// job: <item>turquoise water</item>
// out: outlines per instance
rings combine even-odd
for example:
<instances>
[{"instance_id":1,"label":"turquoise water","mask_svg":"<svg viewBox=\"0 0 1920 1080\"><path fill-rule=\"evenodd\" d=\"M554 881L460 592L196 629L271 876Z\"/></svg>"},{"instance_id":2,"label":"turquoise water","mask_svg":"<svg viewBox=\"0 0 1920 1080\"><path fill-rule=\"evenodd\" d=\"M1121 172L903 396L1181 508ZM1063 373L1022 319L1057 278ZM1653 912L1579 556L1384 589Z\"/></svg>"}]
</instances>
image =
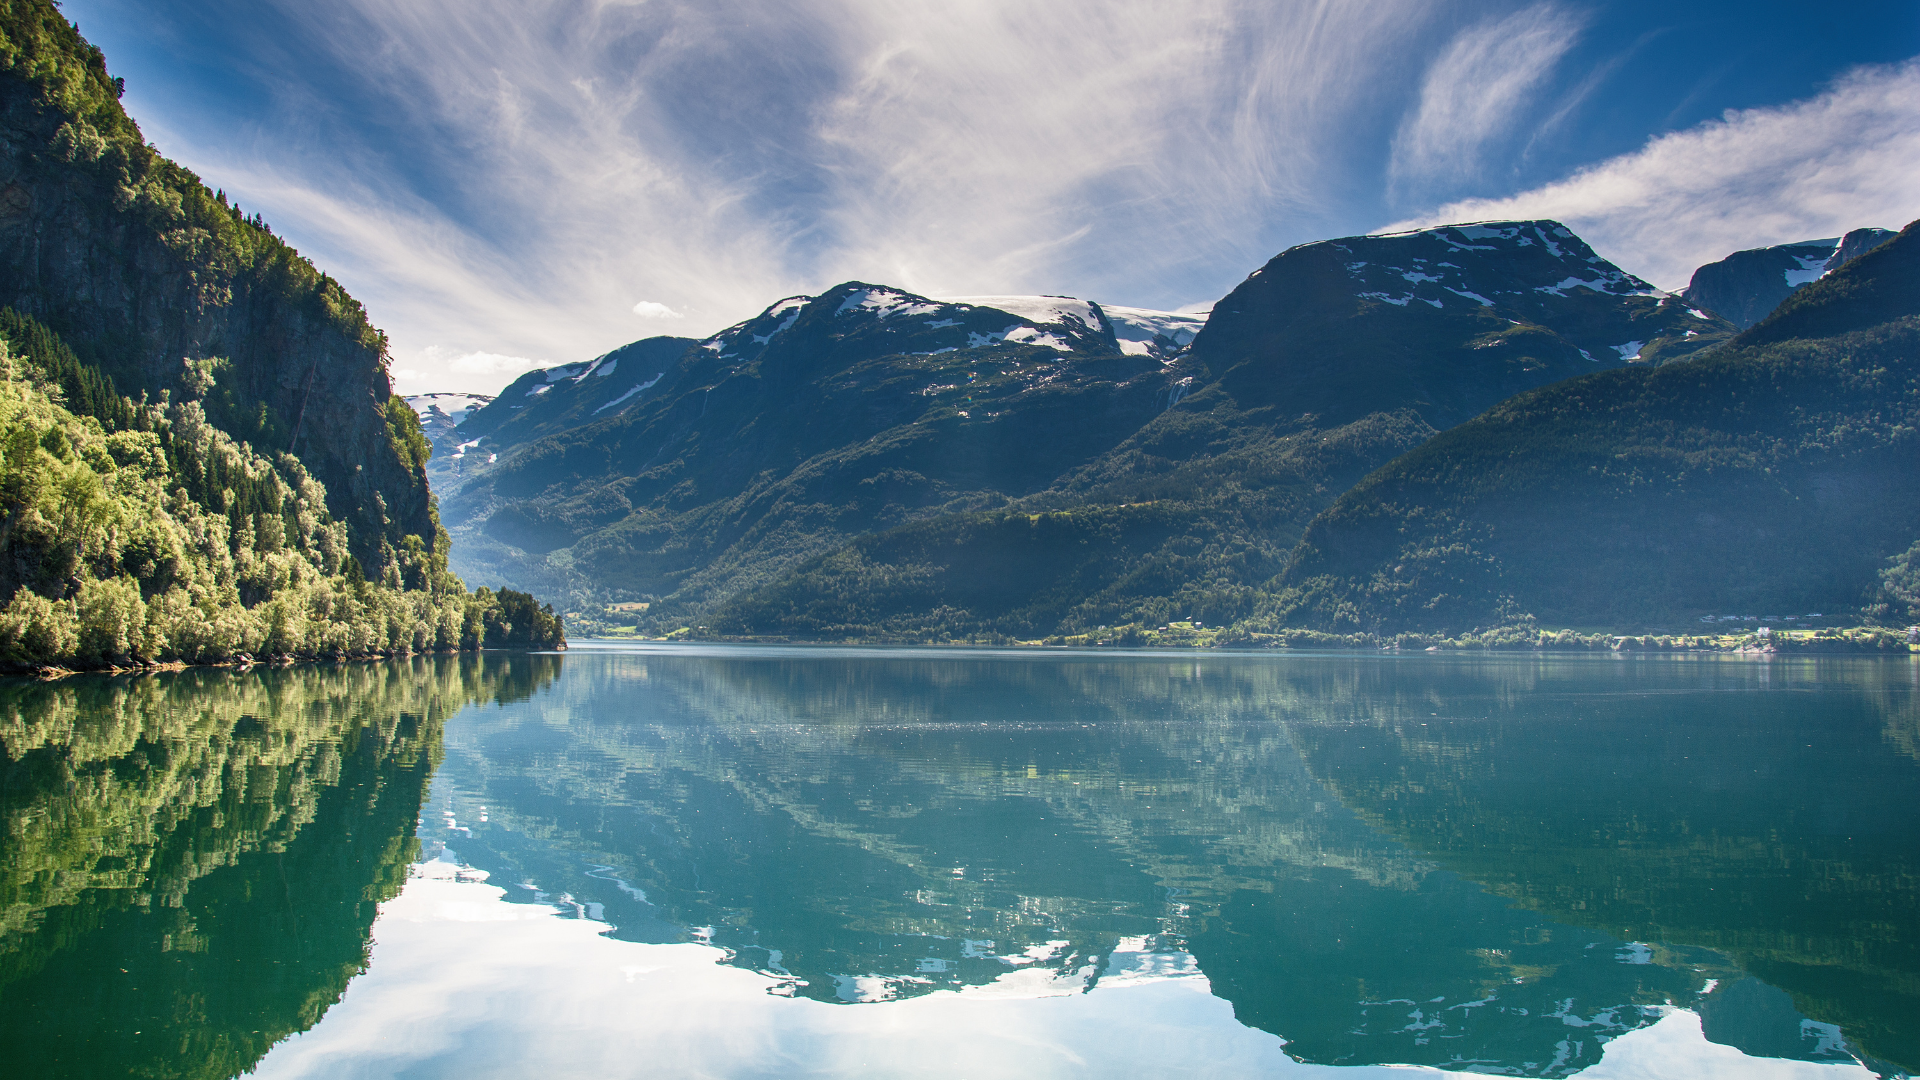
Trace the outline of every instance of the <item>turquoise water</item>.
<instances>
[{"instance_id":1,"label":"turquoise water","mask_svg":"<svg viewBox=\"0 0 1920 1080\"><path fill-rule=\"evenodd\" d=\"M9 685L0 689L6 757L5 951L0 954L0 1055L39 1076L911 1076L1408 1075L1391 1064L1498 1076L1903 1076L1920 1058L1920 665L1904 660L1228 654L602 646L586 643L563 656L495 656Z\"/></svg>"}]
</instances>

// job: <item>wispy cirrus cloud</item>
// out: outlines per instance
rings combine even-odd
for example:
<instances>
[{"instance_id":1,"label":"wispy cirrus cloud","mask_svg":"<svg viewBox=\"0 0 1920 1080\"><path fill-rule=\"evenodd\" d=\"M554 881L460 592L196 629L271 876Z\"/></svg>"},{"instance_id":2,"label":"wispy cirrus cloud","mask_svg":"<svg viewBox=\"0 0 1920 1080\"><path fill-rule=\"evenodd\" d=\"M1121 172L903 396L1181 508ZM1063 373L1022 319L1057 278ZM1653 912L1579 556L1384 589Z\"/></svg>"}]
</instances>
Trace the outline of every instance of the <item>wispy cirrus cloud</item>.
<instances>
[{"instance_id":1,"label":"wispy cirrus cloud","mask_svg":"<svg viewBox=\"0 0 1920 1080\"><path fill-rule=\"evenodd\" d=\"M1542 0L1190 0L1171 10L1154 0L958 0L942 4L845 0L68 0L68 14L121 35L108 60L146 54L127 102L159 146L266 217L358 295L391 338L400 389L490 391L517 371L511 363L575 361L652 333L706 334L756 312L770 300L860 277L938 295L1061 292L1152 308L1211 302L1285 245L1364 229L1406 205L1523 186L1590 158L1591 99L1618 115L1623 81L1645 86L1653 59L1623 75L1636 36L1677 41L1636 14ZM1836 174L1887 156L1874 129L1817 135ZM1665 121L1672 102L1655 94L1616 131L1616 151ZM1635 166L1644 184L1690 183L1683 170ZM1756 186L1752 205L1728 220L1781 213ZM1753 22L1730 0L1719 30ZM1668 243L1655 229L1621 242ZM1597 206L1590 181L1575 202Z\"/></svg>"},{"instance_id":2,"label":"wispy cirrus cloud","mask_svg":"<svg viewBox=\"0 0 1920 1080\"><path fill-rule=\"evenodd\" d=\"M1417 188L1427 183L1468 180L1480 177L1489 146L1515 129L1538 107L1538 91L1580 35L1587 17L1555 3L1539 3L1500 18L1487 20L1458 33L1427 69L1416 106L1407 115L1394 140L1389 175L1395 186Z\"/></svg>"},{"instance_id":3,"label":"wispy cirrus cloud","mask_svg":"<svg viewBox=\"0 0 1920 1080\"><path fill-rule=\"evenodd\" d=\"M1724 118L1650 140L1641 150L1585 168L1560 181L1506 198L1462 200L1386 227L1391 230L1449 222L1513 218L1556 218L1577 231L1601 253L1665 289L1684 288L1693 269L1740 249L1835 235L1862 226L1900 227L1920 216L1920 61L1855 69L1815 96L1786 106L1727 112Z\"/></svg>"},{"instance_id":4,"label":"wispy cirrus cloud","mask_svg":"<svg viewBox=\"0 0 1920 1080\"><path fill-rule=\"evenodd\" d=\"M1206 299L1271 254L1274 220L1333 216L1351 156L1343 141L1397 72L1388 54L1418 49L1433 6L1406 0L1355 3L1194 0L1173 17L1150 0L1068 0L1039 7L1011 0L918 6L875 0L608 3L589 0L346 0L326 6L269 1L286 38L322 55L262 61L260 77L280 95L279 120L247 138L148 121L161 145L297 232L302 245L359 294L394 341L397 369L426 380L442 370L451 389L491 390L444 358L478 353L575 359L663 329L699 334L719 329L778 297L858 277L930 292L1080 291L1124 303L1169 306ZM334 72L332 84L276 83L275 66Z\"/></svg>"}]
</instances>

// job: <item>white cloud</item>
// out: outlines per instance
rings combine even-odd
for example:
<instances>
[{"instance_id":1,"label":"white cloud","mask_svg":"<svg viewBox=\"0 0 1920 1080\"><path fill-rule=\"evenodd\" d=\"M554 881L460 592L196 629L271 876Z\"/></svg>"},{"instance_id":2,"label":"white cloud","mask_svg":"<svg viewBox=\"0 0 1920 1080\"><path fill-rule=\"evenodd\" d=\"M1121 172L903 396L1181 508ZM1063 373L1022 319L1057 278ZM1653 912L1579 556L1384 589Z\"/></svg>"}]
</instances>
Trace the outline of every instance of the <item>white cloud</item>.
<instances>
[{"instance_id":1,"label":"white cloud","mask_svg":"<svg viewBox=\"0 0 1920 1080\"><path fill-rule=\"evenodd\" d=\"M400 355L390 370L396 392L403 394L443 392L493 393L505 383L527 371L554 365L557 361L474 350L466 351L434 345Z\"/></svg>"},{"instance_id":2,"label":"white cloud","mask_svg":"<svg viewBox=\"0 0 1920 1080\"><path fill-rule=\"evenodd\" d=\"M684 0L347 0L325 5L266 0L301 48L327 54L288 65L273 106L253 128L140 117L161 147L271 220L364 301L409 373L444 375L447 390L491 391L424 350L585 359L633 338L633 295L688 317L684 333L704 334L759 311L771 300L859 277L937 293L1065 292L1161 308L1227 285L1272 255L1271 221L1328 216L1353 166L1356 116L1380 123L1378 104L1417 85L1401 58L1425 51L1431 5L1417 0L1191 0L1173 18L1157 0L997 0L910 6L887 0L747 0L721 7ZM262 37L257 54L275 57L284 42Z\"/></svg>"},{"instance_id":3,"label":"white cloud","mask_svg":"<svg viewBox=\"0 0 1920 1080\"><path fill-rule=\"evenodd\" d=\"M1427 70L1417 106L1407 115L1394 142L1390 176L1396 184L1473 179L1480 171L1488 145L1514 129L1534 105L1533 96L1577 39L1586 19L1553 3L1539 3L1501 19L1487 21L1459 33Z\"/></svg>"},{"instance_id":4,"label":"white cloud","mask_svg":"<svg viewBox=\"0 0 1920 1080\"><path fill-rule=\"evenodd\" d=\"M1426 215L1385 227L1391 230L1451 222L1511 218L1555 218L1577 231L1601 254L1666 289L1684 288L1694 268L1742 249L1834 235L1862 226L1899 228L1920 215L1920 60L1855 70L1815 97L1780 107L1728 112L1722 119L1650 140L1641 150L1588 167L1559 182L1507 198L1456 201Z\"/></svg>"},{"instance_id":5,"label":"white cloud","mask_svg":"<svg viewBox=\"0 0 1920 1080\"><path fill-rule=\"evenodd\" d=\"M682 313L676 311L667 305L651 301L642 301L634 305L632 312L644 319L681 319L685 317Z\"/></svg>"}]
</instances>

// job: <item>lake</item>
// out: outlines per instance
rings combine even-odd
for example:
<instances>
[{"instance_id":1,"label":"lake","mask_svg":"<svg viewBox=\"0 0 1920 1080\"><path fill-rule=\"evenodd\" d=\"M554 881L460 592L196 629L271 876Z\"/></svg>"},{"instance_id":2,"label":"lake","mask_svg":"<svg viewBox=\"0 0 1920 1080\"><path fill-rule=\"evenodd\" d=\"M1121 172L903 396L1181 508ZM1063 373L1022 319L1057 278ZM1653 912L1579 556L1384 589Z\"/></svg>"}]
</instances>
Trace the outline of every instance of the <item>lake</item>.
<instances>
[{"instance_id":1,"label":"lake","mask_svg":"<svg viewBox=\"0 0 1920 1080\"><path fill-rule=\"evenodd\" d=\"M1462 654L1278 654L654 646L583 642L564 655L506 654L0 683L5 822L0 935L0 1060L11 1077L280 1077L1173 1077L1491 1075L1614 1077L1901 1077L1920 1065L1920 661Z\"/></svg>"}]
</instances>

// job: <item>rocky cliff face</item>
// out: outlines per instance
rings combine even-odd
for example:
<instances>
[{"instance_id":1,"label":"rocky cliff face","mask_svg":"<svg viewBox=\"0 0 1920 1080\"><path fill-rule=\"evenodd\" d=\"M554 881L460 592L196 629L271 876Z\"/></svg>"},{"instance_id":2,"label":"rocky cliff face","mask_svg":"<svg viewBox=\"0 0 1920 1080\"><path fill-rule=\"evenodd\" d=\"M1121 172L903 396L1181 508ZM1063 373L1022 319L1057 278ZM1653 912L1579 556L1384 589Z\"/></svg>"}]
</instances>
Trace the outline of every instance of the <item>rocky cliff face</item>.
<instances>
[{"instance_id":1,"label":"rocky cliff face","mask_svg":"<svg viewBox=\"0 0 1920 1080\"><path fill-rule=\"evenodd\" d=\"M215 423L267 453L291 449L328 488L330 512L348 522L356 555L377 567L411 534L431 543L436 529L423 468L426 458L409 410L391 408L384 339L346 292L255 221L147 146L123 109L99 51L84 41L50 3L16 2L0 15L0 303L33 315L59 332L78 353L113 376L123 393L203 398Z\"/></svg>"},{"instance_id":2,"label":"rocky cliff face","mask_svg":"<svg viewBox=\"0 0 1920 1080\"><path fill-rule=\"evenodd\" d=\"M1762 321L1796 290L1834 271L1896 235L1882 228L1861 228L1842 236L1735 252L1724 259L1698 268L1683 295L1691 302L1717 313L1744 329Z\"/></svg>"}]
</instances>

